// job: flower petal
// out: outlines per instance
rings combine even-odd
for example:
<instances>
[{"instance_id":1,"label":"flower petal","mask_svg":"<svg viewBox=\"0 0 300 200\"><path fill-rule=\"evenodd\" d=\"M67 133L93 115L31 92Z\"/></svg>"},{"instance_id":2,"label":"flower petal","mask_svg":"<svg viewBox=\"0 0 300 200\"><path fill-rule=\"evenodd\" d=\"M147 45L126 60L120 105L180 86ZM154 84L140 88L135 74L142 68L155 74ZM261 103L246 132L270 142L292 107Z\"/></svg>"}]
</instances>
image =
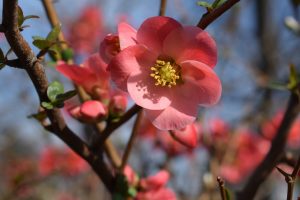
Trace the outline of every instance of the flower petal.
<instances>
[{"instance_id":1,"label":"flower petal","mask_svg":"<svg viewBox=\"0 0 300 200\"><path fill-rule=\"evenodd\" d=\"M146 115L152 122L154 126L161 130L176 130L181 129L195 121L197 112L197 106L193 109L187 109L186 107L187 103L179 105L176 105L176 101L174 105L173 101L170 106L163 110L149 110L145 109ZM188 110L190 112L182 112Z\"/></svg>"},{"instance_id":2,"label":"flower petal","mask_svg":"<svg viewBox=\"0 0 300 200\"><path fill-rule=\"evenodd\" d=\"M197 129L195 124L189 124L191 125L187 125L184 129L178 130L172 132L171 135L173 138L174 139L183 145L190 148L194 148L197 147L198 142L198 138Z\"/></svg>"},{"instance_id":3,"label":"flower petal","mask_svg":"<svg viewBox=\"0 0 300 200\"><path fill-rule=\"evenodd\" d=\"M181 66L181 71L184 84L179 85L172 90L174 97L174 101L177 101L177 105L186 104L186 99L189 99L189 104L187 104L187 107L191 106L193 108L194 106L199 104L203 106L210 106L216 104L219 100L221 96L222 88L221 83L218 77L212 69L208 66L202 63L195 61L190 60L184 62L180 64Z\"/></svg>"},{"instance_id":4,"label":"flower petal","mask_svg":"<svg viewBox=\"0 0 300 200\"><path fill-rule=\"evenodd\" d=\"M166 37L171 31L180 27L182 27L180 23L173 19L168 17L156 16L158 17L152 17L145 20L137 32L137 40L139 44L143 44L147 46L150 49L155 52L161 53L162 51L162 46L163 42Z\"/></svg>"},{"instance_id":5,"label":"flower petal","mask_svg":"<svg viewBox=\"0 0 300 200\"><path fill-rule=\"evenodd\" d=\"M151 64L147 69L143 69L140 73L132 74L130 76L127 81L127 89L131 97L135 103L144 108L154 110L161 110L169 106L171 102L169 94L170 94L170 88L158 86L155 85L155 81L153 77L150 76L151 72L149 68L150 68ZM152 65L153 67L154 63L154 61Z\"/></svg>"},{"instance_id":6,"label":"flower petal","mask_svg":"<svg viewBox=\"0 0 300 200\"><path fill-rule=\"evenodd\" d=\"M109 79L109 74L106 69L107 68L107 64L101 59L99 55L95 53L90 56L89 57L83 64L83 67L89 68L98 78L104 82L108 81Z\"/></svg>"},{"instance_id":7,"label":"flower petal","mask_svg":"<svg viewBox=\"0 0 300 200\"><path fill-rule=\"evenodd\" d=\"M146 178L141 179L140 184L143 189L148 190L155 190L164 187L167 183L170 177L170 176L169 172L165 170L162 170L157 173L153 175Z\"/></svg>"},{"instance_id":8,"label":"flower petal","mask_svg":"<svg viewBox=\"0 0 300 200\"><path fill-rule=\"evenodd\" d=\"M127 92L127 80L130 74L134 73L139 72L141 67L142 68L149 67L153 65L152 63L156 60L157 56L157 55L153 54L144 47L145 46L139 45L134 45L136 46L131 46L123 50L112 59L108 66L108 70L110 70L112 79L116 84L119 88Z\"/></svg>"},{"instance_id":9,"label":"flower petal","mask_svg":"<svg viewBox=\"0 0 300 200\"><path fill-rule=\"evenodd\" d=\"M186 60L196 60L205 64L213 68L216 64L217 60L217 51L216 44L214 40L208 33L197 27L193 26L188 26L174 30L168 35L164 41L163 46L164 55L165 54L173 58L178 64Z\"/></svg>"},{"instance_id":10,"label":"flower petal","mask_svg":"<svg viewBox=\"0 0 300 200\"><path fill-rule=\"evenodd\" d=\"M77 84L80 85L82 85L88 87L90 86L90 82L96 81L96 79L92 72L88 68L84 68L74 64L72 65L67 64L64 62L58 62L60 63L56 66L56 70L63 74L63 75L67 77Z\"/></svg>"},{"instance_id":11,"label":"flower petal","mask_svg":"<svg viewBox=\"0 0 300 200\"><path fill-rule=\"evenodd\" d=\"M137 44L136 37L137 31L133 27L128 24L124 22L123 22L118 25L118 32L120 45L120 49L122 50L130 46L135 45Z\"/></svg>"}]
</instances>

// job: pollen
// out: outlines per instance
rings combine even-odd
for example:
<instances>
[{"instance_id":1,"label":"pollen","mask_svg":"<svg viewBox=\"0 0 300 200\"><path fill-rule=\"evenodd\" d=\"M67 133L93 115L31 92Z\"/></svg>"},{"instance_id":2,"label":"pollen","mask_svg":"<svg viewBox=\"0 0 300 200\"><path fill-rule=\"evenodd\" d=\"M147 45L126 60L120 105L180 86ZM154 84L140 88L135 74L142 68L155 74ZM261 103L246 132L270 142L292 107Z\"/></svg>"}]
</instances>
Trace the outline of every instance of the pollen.
<instances>
[{"instance_id":1,"label":"pollen","mask_svg":"<svg viewBox=\"0 0 300 200\"><path fill-rule=\"evenodd\" d=\"M158 59L157 58L155 65L150 68L152 72L152 73L149 75L155 79L155 85L158 86L166 86L170 88L178 83L181 77L180 72L180 66L178 65L174 62L170 61L166 61Z\"/></svg>"}]
</instances>

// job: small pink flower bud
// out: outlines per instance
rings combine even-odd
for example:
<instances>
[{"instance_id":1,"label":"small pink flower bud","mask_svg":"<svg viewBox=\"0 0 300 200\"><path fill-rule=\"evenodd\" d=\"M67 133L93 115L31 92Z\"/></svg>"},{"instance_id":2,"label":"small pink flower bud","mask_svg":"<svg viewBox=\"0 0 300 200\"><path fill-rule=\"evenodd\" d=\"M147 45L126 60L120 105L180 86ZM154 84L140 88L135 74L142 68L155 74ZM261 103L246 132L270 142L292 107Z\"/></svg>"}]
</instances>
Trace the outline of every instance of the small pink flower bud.
<instances>
[{"instance_id":1,"label":"small pink flower bud","mask_svg":"<svg viewBox=\"0 0 300 200\"><path fill-rule=\"evenodd\" d=\"M120 52L120 45L119 36L117 35L112 34L108 34L103 40L100 45L100 54L105 62L109 63L110 60L116 55Z\"/></svg>"},{"instance_id":2,"label":"small pink flower bud","mask_svg":"<svg viewBox=\"0 0 300 200\"><path fill-rule=\"evenodd\" d=\"M119 94L121 95L116 95L112 97L110 103L109 108L110 112L114 115L120 115L124 113L126 109L127 105L127 99L126 95L125 95Z\"/></svg>"},{"instance_id":3,"label":"small pink flower bud","mask_svg":"<svg viewBox=\"0 0 300 200\"><path fill-rule=\"evenodd\" d=\"M95 122L103 118L107 115L107 110L106 108L101 102L93 100L90 100L83 103L80 108L80 112L82 116L82 120L88 122Z\"/></svg>"}]
</instances>

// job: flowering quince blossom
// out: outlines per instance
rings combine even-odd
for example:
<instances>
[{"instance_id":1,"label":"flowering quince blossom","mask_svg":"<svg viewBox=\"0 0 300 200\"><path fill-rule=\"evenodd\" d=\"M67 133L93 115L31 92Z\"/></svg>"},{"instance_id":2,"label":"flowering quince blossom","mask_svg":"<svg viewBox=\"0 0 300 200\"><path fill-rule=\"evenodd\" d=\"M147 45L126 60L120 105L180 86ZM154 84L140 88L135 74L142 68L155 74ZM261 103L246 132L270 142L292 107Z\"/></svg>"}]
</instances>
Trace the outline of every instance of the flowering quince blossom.
<instances>
[{"instance_id":1,"label":"flowering quince blossom","mask_svg":"<svg viewBox=\"0 0 300 200\"><path fill-rule=\"evenodd\" d=\"M54 147L48 147L43 150L43 151L40 157L39 164L39 170L41 174L41 175L46 176L54 172L60 172L65 175L69 176L73 176L79 174L88 170L88 166L86 162L70 149L61 149Z\"/></svg>"},{"instance_id":2,"label":"flowering quince blossom","mask_svg":"<svg viewBox=\"0 0 300 200\"><path fill-rule=\"evenodd\" d=\"M76 84L81 86L92 96L101 100L108 98L109 94L109 74L106 70L106 65L98 55L99 54L92 54L81 66L74 64L70 65L64 62L59 62L56 68L57 72L58 71L70 79Z\"/></svg>"},{"instance_id":3,"label":"flowering quince blossom","mask_svg":"<svg viewBox=\"0 0 300 200\"><path fill-rule=\"evenodd\" d=\"M283 112L278 112L272 119L263 123L262 128L262 133L267 139L271 140L274 138L277 131L283 118ZM298 118L292 125L288 134L287 143L289 147L296 149L300 147L300 121Z\"/></svg>"},{"instance_id":4,"label":"flowering quince blossom","mask_svg":"<svg viewBox=\"0 0 300 200\"><path fill-rule=\"evenodd\" d=\"M232 162L222 164L220 171L221 176L229 182L232 183L237 183L250 174L253 169L258 166L258 164L262 161L269 150L270 146L270 142L267 140L257 135L252 133L247 130L240 130L240 132L236 134L236 136L232 142L235 146L236 150L236 154Z\"/></svg>"},{"instance_id":5,"label":"flowering quince blossom","mask_svg":"<svg viewBox=\"0 0 300 200\"><path fill-rule=\"evenodd\" d=\"M129 46L113 57L108 66L108 70L110 70L112 79L119 88L129 93L134 102L138 105L144 108L147 116L158 129L165 130L174 130L181 129L190 124L196 119L198 105L207 106L212 105L217 103L221 94L221 83L219 79L212 69L215 65L217 60L217 55L216 44L209 34L197 27L191 26L183 26L178 22L172 18L159 16L150 18L145 21L137 31L136 36L136 44ZM132 36L129 41L132 42Z\"/></svg>"},{"instance_id":6,"label":"flowering quince blossom","mask_svg":"<svg viewBox=\"0 0 300 200\"><path fill-rule=\"evenodd\" d=\"M100 56L103 60L104 62L109 63L111 59L115 56L122 50L130 46L135 45L136 45L136 30L128 24L124 22L121 22L118 26L118 34L108 34L103 40L100 45L100 51L99 49Z\"/></svg>"},{"instance_id":7,"label":"flowering quince blossom","mask_svg":"<svg viewBox=\"0 0 300 200\"><path fill-rule=\"evenodd\" d=\"M67 38L71 46L75 51L77 53L89 53L93 52L96 48L96 44L98 44L99 40L99 36L103 30L103 26L101 13L99 9L100 8L89 6L83 10L81 15L79 17L70 27L69 33Z\"/></svg>"},{"instance_id":8,"label":"flowering quince blossom","mask_svg":"<svg viewBox=\"0 0 300 200\"><path fill-rule=\"evenodd\" d=\"M80 121L89 123L93 123L101 120L106 117L108 112L106 106L102 103L99 101L93 100L89 100L87 101L86 101L79 106L78 106L68 109L69 112L72 116Z\"/></svg>"},{"instance_id":9,"label":"flowering quince blossom","mask_svg":"<svg viewBox=\"0 0 300 200\"><path fill-rule=\"evenodd\" d=\"M176 200L176 196L172 190L168 188L166 188L166 185L170 177L168 171L164 170L162 170L155 174L146 178L143 178L139 180L137 175L134 172L130 166L126 166L124 170L124 174L127 178L129 185L138 188L138 192L134 200Z\"/></svg>"}]
</instances>

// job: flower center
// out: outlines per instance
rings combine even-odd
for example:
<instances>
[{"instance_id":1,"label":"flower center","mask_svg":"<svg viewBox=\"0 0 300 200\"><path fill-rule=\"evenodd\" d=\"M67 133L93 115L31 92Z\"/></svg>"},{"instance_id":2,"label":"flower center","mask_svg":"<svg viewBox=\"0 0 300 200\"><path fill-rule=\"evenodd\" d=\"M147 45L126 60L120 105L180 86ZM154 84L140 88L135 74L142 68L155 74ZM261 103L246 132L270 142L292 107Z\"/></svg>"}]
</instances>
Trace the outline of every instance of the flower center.
<instances>
[{"instance_id":1,"label":"flower center","mask_svg":"<svg viewBox=\"0 0 300 200\"><path fill-rule=\"evenodd\" d=\"M161 86L166 86L170 88L178 83L181 77L180 72L180 66L178 65L173 61L167 61L159 59L157 59L155 65L151 67L152 74L151 72L150 76L154 78L156 82L155 83L156 86L160 85Z\"/></svg>"}]
</instances>

